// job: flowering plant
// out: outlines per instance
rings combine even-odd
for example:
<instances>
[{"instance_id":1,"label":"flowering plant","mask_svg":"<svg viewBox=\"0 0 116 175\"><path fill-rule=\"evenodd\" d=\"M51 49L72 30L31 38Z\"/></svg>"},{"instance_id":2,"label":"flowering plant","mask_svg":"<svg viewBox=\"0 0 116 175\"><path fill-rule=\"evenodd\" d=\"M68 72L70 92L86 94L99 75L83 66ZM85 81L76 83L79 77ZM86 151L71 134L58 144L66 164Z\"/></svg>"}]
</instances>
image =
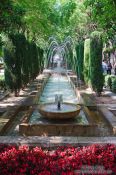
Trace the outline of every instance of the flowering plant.
<instances>
[{"instance_id":1,"label":"flowering plant","mask_svg":"<svg viewBox=\"0 0 116 175\"><path fill-rule=\"evenodd\" d=\"M106 174L116 174L116 146L112 144L101 145L99 144L92 144L94 145L86 146L75 147L71 146L59 147L55 149L43 149L38 147L30 148L27 146L18 146L20 147L5 145L0 145L0 174L3 175L70 175L85 174L83 175L89 174L85 171L84 173L81 172L83 167L88 166L90 171L91 167L92 169L92 170L90 174L95 174L97 173L92 168L97 166L97 170L99 173L99 168L103 167L101 174L105 175Z\"/></svg>"}]
</instances>

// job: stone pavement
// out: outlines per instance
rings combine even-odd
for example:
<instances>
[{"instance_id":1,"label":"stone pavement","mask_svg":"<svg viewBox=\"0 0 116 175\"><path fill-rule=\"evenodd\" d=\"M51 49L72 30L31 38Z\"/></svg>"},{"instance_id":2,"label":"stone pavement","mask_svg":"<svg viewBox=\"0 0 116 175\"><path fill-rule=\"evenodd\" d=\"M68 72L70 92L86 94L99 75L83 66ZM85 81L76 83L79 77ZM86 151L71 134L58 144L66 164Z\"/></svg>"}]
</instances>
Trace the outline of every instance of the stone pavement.
<instances>
[{"instance_id":1,"label":"stone pavement","mask_svg":"<svg viewBox=\"0 0 116 175\"><path fill-rule=\"evenodd\" d=\"M105 91L103 91L101 96L99 97L97 97L95 93L88 88L89 89L79 89L79 93L81 94L83 101L84 105L89 106L105 106L114 112L116 111L116 93L114 93L106 89L103 90Z\"/></svg>"},{"instance_id":2,"label":"stone pavement","mask_svg":"<svg viewBox=\"0 0 116 175\"><path fill-rule=\"evenodd\" d=\"M14 97L14 94L7 92L7 96L6 97L6 93L2 95L1 96L0 106L0 110L6 109L6 111L8 107L11 107L21 105L31 105L33 101L32 100L33 94L31 93L35 92L35 95L38 91L37 90L37 85L39 84L34 81L38 81L42 79L43 75L41 74L29 85L28 86L28 87L23 90L20 91L20 96L18 97Z\"/></svg>"},{"instance_id":3,"label":"stone pavement","mask_svg":"<svg viewBox=\"0 0 116 175\"><path fill-rule=\"evenodd\" d=\"M75 146L83 145L98 144L115 144L116 146L116 138L114 137L67 137L69 136L62 137L64 136L58 137L41 137L37 136L29 137L22 136L20 137L6 136L2 136L1 138L0 136L0 143L4 144L21 145L35 146L46 147L44 148L49 147L47 148L51 147L64 146L70 145Z\"/></svg>"}]
</instances>

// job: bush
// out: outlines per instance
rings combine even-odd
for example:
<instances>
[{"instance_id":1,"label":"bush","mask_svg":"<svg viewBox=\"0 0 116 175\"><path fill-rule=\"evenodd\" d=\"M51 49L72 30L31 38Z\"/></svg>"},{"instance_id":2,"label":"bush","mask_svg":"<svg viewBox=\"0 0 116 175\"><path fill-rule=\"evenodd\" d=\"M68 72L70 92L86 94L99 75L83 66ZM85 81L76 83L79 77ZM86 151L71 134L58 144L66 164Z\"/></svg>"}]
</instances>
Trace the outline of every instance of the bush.
<instances>
[{"instance_id":1,"label":"bush","mask_svg":"<svg viewBox=\"0 0 116 175\"><path fill-rule=\"evenodd\" d=\"M112 84L111 75L104 75L105 79L104 85L107 87L110 87L111 90Z\"/></svg>"},{"instance_id":2,"label":"bush","mask_svg":"<svg viewBox=\"0 0 116 175\"><path fill-rule=\"evenodd\" d=\"M103 89L104 82L104 78L102 68L102 52L103 44L101 34L101 33L96 31L91 34L90 43L90 79L91 85L94 91L97 92L98 95L100 95Z\"/></svg>"},{"instance_id":3,"label":"bush","mask_svg":"<svg viewBox=\"0 0 116 175\"><path fill-rule=\"evenodd\" d=\"M77 73L81 81L82 80L83 82L84 78L83 71L83 67L84 53L84 42L79 42L76 47L76 54L77 60L76 58L77 62L76 60Z\"/></svg>"},{"instance_id":4,"label":"bush","mask_svg":"<svg viewBox=\"0 0 116 175\"><path fill-rule=\"evenodd\" d=\"M90 78L90 39L86 39L84 45L84 69L83 74L84 72L84 80L87 85L89 84Z\"/></svg>"},{"instance_id":5,"label":"bush","mask_svg":"<svg viewBox=\"0 0 116 175\"><path fill-rule=\"evenodd\" d=\"M5 90L6 86L5 84L5 80L4 75L0 75L0 90Z\"/></svg>"},{"instance_id":6,"label":"bush","mask_svg":"<svg viewBox=\"0 0 116 175\"><path fill-rule=\"evenodd\" d=\"M105 86L110 88L111 91L112 89L112 84L114 87L113 82L115 80L115 76L113 75L105 75L105 85L104 83ZM115 84L115 83L114 82L114 84Z\"/></svg>"},{"instance_id":7,"label":"bush","mask_svg":"<svg viewBox=\"0 0 116 175\"><path fill-rule=\"evenodd\" d=\"M6 85L8 88L9 89L12 91L14 91L14 87L16 83L15 84L16 80L15 82L16 78L14 72L14 68L15 60L14 62L15 58L15 50L14 46L12 42L9 38L5 38L4 54L4 58L5 70L5 75L4 73L5 77L5 81Z\"/></svg>"},{"instance_id":8,"label":"bush","mask_svg":"<svg viewBox=\"0 0 116 175\"><path fill-rule=\"evenodd\" d=\"M116 92L116 77L114 78L112 78L112 90L115 94Z\"/></svg>"}]
</instances>

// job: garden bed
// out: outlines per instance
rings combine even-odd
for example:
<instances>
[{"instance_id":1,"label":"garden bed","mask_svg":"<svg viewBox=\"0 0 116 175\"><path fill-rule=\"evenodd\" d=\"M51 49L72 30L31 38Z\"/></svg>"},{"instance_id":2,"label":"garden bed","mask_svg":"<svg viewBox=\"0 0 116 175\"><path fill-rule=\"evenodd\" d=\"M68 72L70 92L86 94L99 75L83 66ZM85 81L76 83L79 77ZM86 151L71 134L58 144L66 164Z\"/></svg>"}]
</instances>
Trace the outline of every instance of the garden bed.
<instances>
[{"instance_id":1,"label":"garden bed","mask_svg":"<svg viewBox=\"0 0 116 175\"><path fill-rule=\"evenodd\" d=\"M86 175L89 171L89 174L103 174L101 175L110 174L116 174L116 145L110 144L103 145L99 144L92 144L94 145L86 146L82 146L76 147L70 146L60 147L53 149L54 148L50 149L44 149L37 147L33 147L29 148L28 146L23 146L15 147L17 146L0 145L0 173L10 175L8 174L17 175L19 174L24 175L36 175L34 174L43 175L71 175L82 174Z\"/></svg>"}]
</instances>

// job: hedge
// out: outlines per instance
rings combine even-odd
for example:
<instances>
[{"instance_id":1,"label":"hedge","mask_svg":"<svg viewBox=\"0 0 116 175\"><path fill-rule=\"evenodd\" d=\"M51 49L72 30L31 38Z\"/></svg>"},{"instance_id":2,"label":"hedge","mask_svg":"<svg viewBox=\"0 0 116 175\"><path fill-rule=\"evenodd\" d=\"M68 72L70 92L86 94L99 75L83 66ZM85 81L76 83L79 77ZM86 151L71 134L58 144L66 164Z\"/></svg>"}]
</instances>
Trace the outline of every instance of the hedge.
<instances>
[{"instance_id":1,"label":"hedge","mask_svg":"<svg viewBox=\"0 0 116 175\"><path fill-rule=\"evenodd\" d=\"M102 92L104 83L104 79L102 69L102 52L103 44L102 40L101 33L97 31L96 31L91 34L90 43L90 79L91 85L93 90L98 93L99 96L101 92Z\"/></svg>"}]
</instances>

